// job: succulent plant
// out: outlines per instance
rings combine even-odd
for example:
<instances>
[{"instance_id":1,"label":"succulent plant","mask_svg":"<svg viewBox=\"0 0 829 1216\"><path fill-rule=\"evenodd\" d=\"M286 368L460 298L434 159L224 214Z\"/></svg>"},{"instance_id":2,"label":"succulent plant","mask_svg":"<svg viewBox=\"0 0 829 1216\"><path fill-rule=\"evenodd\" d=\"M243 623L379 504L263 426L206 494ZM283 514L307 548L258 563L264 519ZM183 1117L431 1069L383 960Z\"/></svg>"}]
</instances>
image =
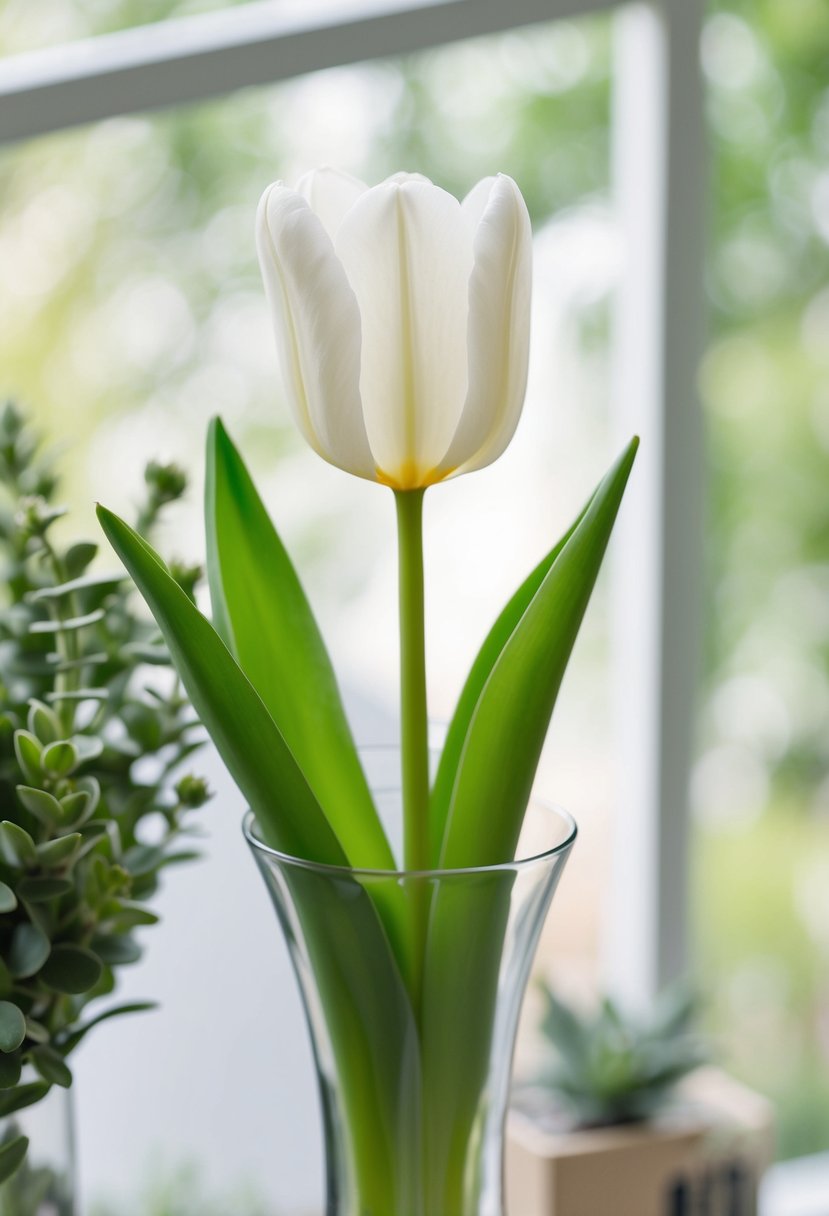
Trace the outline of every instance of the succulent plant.
<instances>
[{"instance_id":1,"label":"succulent plant","mask_svg":"<svg viewBox=\"0 0 829 1216\"><path fill-rule=\"evenodd\" d=\"M198 856L185 838L194 834L188 814L209 798L206 782L197 776L181 775L181 765L201 744L200 728L173 674L154 625L135 611L130 585L121 572L89 572L98 547L89 541L63 546L55 538L54 524L64 512L54 502L58 484L49 459L41 456L39 437L17 406L8 403L0 412L0 556L5 567L0 587L0 775L0 1119L42 1099L52 1085L69 1086L72 1078L67 1059L92 1027L113 1016L150 1007L146 1003L110 1006L86 1018L86 1006L113 992L118 971L142 955L135 931L158 921L149 904L165 867ZM152 464L146 469L146 494L137 516L143 533L151 530L164 506L183 495L187 478L177 467ZM17 1169L26 1153L25 1137L8 1134L0 1147L0 1182ZM192 597L200 571L181 566L177 577Z\"/></svg>"},{"instance_id":2,"label":"succulent plant","mask_svg":"<svg viewBox=\"0 0 829 1216\"><path fill-rule=\"evenodd\" d=\"M560 1000L545 983L539 985L545 1005L540 1025L550 1056L530 1088L534 1110L545 1101L564 1109L578 1127L594 1127L646 1120L658 1112L668 1100L678 1081L707 1060L707 1052L693 1025L698 1001L685 985L667 988L656 1001L649 1016L640 1018L624 1014L613 1000L605 999L587 1014Z\"/></svg>"}]
</instances>

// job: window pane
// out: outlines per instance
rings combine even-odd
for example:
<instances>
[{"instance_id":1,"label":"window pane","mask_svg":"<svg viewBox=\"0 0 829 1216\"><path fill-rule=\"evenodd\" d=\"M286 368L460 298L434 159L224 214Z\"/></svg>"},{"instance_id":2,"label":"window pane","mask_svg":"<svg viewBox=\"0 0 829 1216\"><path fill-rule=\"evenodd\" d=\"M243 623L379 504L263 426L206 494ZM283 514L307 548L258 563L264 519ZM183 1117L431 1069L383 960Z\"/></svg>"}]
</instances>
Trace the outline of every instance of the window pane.
<instances>
[{"instance_id":1,"label":"window pane","mask_svg":"<svg viewBox=\"0 0 829 1216\"><path fill-rule=\"evenodd\" d=\"M777 1100L780 1149L785 1156L824 1150L829 1142L829 902L829 497L829 380L827 376L829 249L829 96L825 90L829 27L823 8L718 5L706 28L702 59L708 80L716 191L715 227L710 274L713 332L701 377L709 434L708 616L701 752L693 779L697 818L697 926L702 968L713 1003L713 1022L735 1071Z\"/></svg>"}]
</instances>

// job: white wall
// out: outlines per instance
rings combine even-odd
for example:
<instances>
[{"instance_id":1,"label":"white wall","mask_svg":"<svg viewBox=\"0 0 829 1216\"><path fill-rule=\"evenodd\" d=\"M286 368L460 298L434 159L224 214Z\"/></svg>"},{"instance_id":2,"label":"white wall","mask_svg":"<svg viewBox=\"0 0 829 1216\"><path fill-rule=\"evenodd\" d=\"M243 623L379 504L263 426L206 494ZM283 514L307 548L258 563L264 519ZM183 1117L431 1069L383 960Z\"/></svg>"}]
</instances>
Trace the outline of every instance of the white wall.
<instances>
[{"instance_id":1,"label":"white wall","mask_svg":"<svg viewBox=\"0 0 829 1216\"><path fill-rule=\"evenodd\" d=\"M201 812L210 829L204 861L169 872L159 904L164 924L146 932L147 958L126 974L120 997L159 999L160 1011L132 1016L97 1029L79 1051L75 1083L83 1209L103 1194L117 1202L119 1212L137 1210L153 1179L189 1161L198 1163L205 1194L227 1194L252 1181L282 1211L319 1207L321 1187L319 1136L311 1057L289 958L263 885L240 831L243 803L211 748L198 767L208 773L217 797Z\"/></svg>"}]
</instances>

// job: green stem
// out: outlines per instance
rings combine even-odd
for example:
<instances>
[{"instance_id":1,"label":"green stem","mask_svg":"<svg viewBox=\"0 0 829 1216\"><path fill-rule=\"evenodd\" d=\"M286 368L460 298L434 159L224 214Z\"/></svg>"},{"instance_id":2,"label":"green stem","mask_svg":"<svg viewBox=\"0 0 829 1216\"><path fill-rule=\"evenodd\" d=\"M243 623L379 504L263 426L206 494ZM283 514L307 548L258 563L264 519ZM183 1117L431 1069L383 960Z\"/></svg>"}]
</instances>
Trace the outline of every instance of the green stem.
<instances>
[{"instance_id":1,"label":"green stem","mask_svg":"<svg viewBox=\"0 0 829 1216\"><path fill-rule=\"evenodd\" d=\"M76 633L59 628L56 635L56 650L62 660L73 661L80 657L79 642ZM55 681L55 690L58 694L71 693L81 687L81 668L71 668L57 673ZM71 697L61 697L55 707L63 726L65 736L69 737L73 733L75 720L76 704ZM67 581L68 574L60 557L45 536L41 538L57 585ZM64 613L60 600L56 601L54 608L54 616L59 625L67 618L77 614L77 605L73 596L69 598L68 613Z\"/></svg>"},{"instance_id":2,"label":"green stem","mask_svg":"<svg viewBox=\"0 0 829 1216\"><path fill-rule=\"evenodd\" d=\"M396 491L399 563L399 581L402 780L404 819L404 862L406 870L426 870L430 863L428 828L429 779L425 657L424 595L422 543L422 511L424 490Z\"/></svg>"},{"instance_id":3,"label":"green stem","mask_svg":"<svg viewBox=\"0 0 829 1216\"><path fill-rule=\"evenodd\" d=\"M404 825L404 867L410 871L424 871L430 866L428 737L425 656L424 589L422 534L423 489L395 492L398 528L402 785ZM409 987L415 1017L419 1018L428 918L429 887L427 881L409 880L406 887L411 913L411 937Z\"/></svg>"}]
</instances>

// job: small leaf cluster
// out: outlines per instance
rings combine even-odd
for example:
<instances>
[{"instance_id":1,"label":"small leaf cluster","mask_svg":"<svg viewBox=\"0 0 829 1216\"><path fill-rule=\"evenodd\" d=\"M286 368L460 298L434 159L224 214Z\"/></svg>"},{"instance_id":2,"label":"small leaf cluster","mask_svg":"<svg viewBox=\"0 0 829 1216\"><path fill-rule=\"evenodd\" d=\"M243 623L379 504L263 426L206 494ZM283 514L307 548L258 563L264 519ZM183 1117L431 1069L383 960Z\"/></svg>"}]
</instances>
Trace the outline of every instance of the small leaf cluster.
<instances>
[{"instance_id":1,"label":"small leaf cluster","mask_svg":"<svg viewBox=\"0 0 829 1216\"><path fill-rule=\"evenodd\" d=\"M119 970L142 956L135 931L158 921L151 904L164 867L198 856L186 839L195 834L188 815L210 795L202 777L180 774L183 762L201 745L202 735L154 625L137 613L127 580L120 572L91 572L98 545L83 541L64 546L55 539L55 525L64 513L53 501L59 485L48 459L41 456L38 437L18 407L8 403L0 412L0 560L4 565L0 614L0 1119L41 1099L53 1085L68 1086L72 1078L67 1058L94 1025L118 1014L150 1007L146 1003L110 1007L88 1019L85 1006L114 991ZM138 515L143 532L151 531L164 507L184 494L187 479L178 467L153 464L146 471L146 494ZM6 1141L0 1149L0 1182L19 1166L26 1149L20 1138ZM182 567L187 595L194 594L199 571Z\"/></svg>"},{"instance_id":2,"label":"small leaf cluster","mask_svg":"<svg viewBox=\"0 0 829 1216\"><path fill-rule=\"evenodd\" d=\"M648 1017L638 1018L625 1014L612 999L604 999L596 1009L585 1014L558 998L547 985L540 985L544 1006L540 1027L551 1056L532 1088L552 1096L557 1106L566 1110L578 1127L591 1127L637 1122L652 1118L666 1103L677 1083L707 1059L707 1052L693 1025L698 1001L685 985L670 987L661 994Z\"/></svg>"}]
</instances>

